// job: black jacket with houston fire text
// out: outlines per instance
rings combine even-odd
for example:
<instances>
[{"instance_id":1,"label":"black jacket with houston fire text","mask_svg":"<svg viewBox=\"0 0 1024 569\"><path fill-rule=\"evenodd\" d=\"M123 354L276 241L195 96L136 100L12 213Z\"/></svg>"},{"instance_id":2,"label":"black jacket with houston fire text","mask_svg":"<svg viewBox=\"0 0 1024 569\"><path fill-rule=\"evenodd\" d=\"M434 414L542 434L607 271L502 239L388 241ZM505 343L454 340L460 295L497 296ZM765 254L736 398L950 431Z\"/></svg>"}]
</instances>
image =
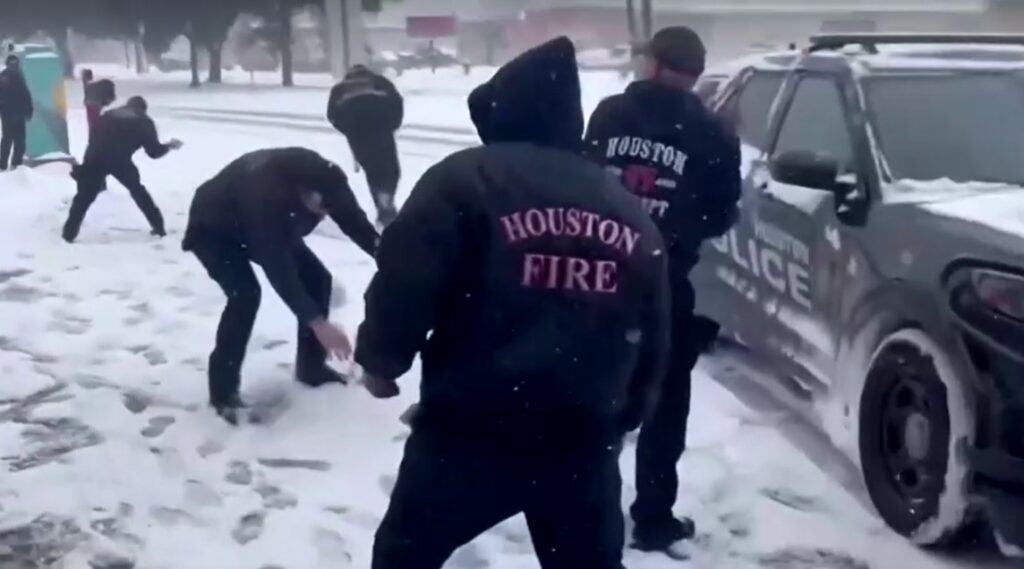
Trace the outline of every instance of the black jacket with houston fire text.
<instances>
[{"instance_id":1,"label":"black jacket with houston fire text","mask_svg":"<svg viewBox=\"0 0 1024 569\"><path fill-rule=\"evenodd\" d=\"M667 346L667 279L662 237L643 209L613 178L579 155L583 124L574 46L564 37L520 55L470 96L469 108L485 146L456 153L430 169L419 181L399 215L383 236L378 256L378 272L366 294L366 318L359 331L355 360L368 372L391 381L408 371L417 353L422 355L421 405L416 423L426 428L445 425L468 436L495 437L507 442L612 439L639 423L660 383Z\"/></svg>"},{"instance_id":2,"label":"black jacket with houston fire text","mask_svg":"<svg viewBox=\"0 0 1024 569\"><path fill-rule=\"evenodd\" d=\"M637 195L662 231L670 251L670 268L673 277L685 277L697 262L700 245L704 240L724 234L736 220L741 184L739 141L727 126L709 112L696 95L668 87L652 81L638 81L630 85L624 93L606 99L597 107L590 120L585 141L585 154L620 178L625 186Z\"/></svg>"},{"instance_id":3,"label":"black jacket with houston fire text","mask_svg":"<svg viewBox=\"0 0 1024 569\"><path fill-rule=\"evenodd\" d=\"M197 189L192 203L183 248L188 251L198 239L219 239L243 245L252 260L261 266L275 291L302 322L308 323L320 315L316 304L302 285L294 259L294 247L320 223L323 216L314 212L308 204L318 203L355 244L372 256L378 240L378 234L358 204L342 170L313 151L301 148L280 148L252 152L237 159Z\"/></svg>"},{"instance_id":4,"label":"black jacket with houston fire text","mask_svg":"<svg viewBox=\"0 0 1024 569\"><path fill-rule=\"evenodd\" d=\"M163 157L170 151L170 147L160 141L154 121L142 110L126 106L122 106L109 110L102 114L97 124L90 134L83 165L89 167L124 163L132 160L133 155L142 148L150 158L157 159Z\"/></svg>"}]
</instances>

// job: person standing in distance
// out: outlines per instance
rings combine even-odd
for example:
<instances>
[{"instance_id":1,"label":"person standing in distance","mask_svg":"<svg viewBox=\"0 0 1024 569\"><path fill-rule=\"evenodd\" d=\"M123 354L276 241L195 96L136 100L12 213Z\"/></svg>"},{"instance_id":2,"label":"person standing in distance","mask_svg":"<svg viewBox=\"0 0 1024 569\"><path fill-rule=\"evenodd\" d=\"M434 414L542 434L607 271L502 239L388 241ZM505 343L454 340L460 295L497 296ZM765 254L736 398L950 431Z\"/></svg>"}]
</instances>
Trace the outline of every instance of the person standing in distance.
<instances>
[{"instance_id":1,"label":"person standing in distance","mask_svg":"<svg viewBox=\"0 0 1024 569\"><path fill-rule=\"evenodd\" d=\"M0 130L0 171L18 167L23 164L27 146L27 125L34 113L32 98L20 64L20 59L11 53L6 59L5 68L0 74Z\"/></svg>"},{"instance_id":2,"label":"person standing in distance","mask_svg":"<svg viewBox=\"0 0 1024 569\"><path fill-rule=\"evenodd\" d=\"M403 121L404 109L403 99L391 81L361 65L356 65L347 74L344 79L332 89L328 100L327 117L331 124L347 138L357 164L365 170L367 183L378 211L378 225L383 228L393 220L396 214L395 196L400 178L400 166L395 136Z\"/></svg>"},{"instance_id":3,"label":"person standing in distance","mask_svg":"<svg viewBox=\"0 0 1024 569\"><path fill-rule=\"evenodd\" d=\"M638 425L654 401L667 353L667 272L661 234L636 201L598 167L580 156L583 121L575 47L563 37L520 55L470 95L468 107L484 145L449 156L422 176L395 221L382 236L377 273L366 292L366 318L359 330L355 360L365 370L364 383L373 396L388 397L398 394L397 378L409 370L417 353L422 357L421 397L389 507L375 537L373 569L440 569L454 551L495 524L524 512L541 565L546 569L621 569L624 532L618 459L624 434Z\"/></svg>"},{"instance_id":4,"label":"person standing in distance","mask_svg":"<svg viewBox=\"0 0 1024 569\"><path fill-rule=\"evenodd\" d=\"M662 232L668 248L672 301L672 354L667 375L654 414L642 426L637 448L636 486L638 495L630 510L634 521L634 547L645 550L665 550L677 541L694 536L695 525L689 518L675 519L673 512L678 490L677 462L684 452L691 391L691 372L701 352L708 348L719 330L715 322L694 314L694 291L687 277L699 259L699 249L705 240L724 234L736 220L741 184L739 141L735 135L705 107L692 90L704 70L706 54L701 38L688 27L671 27L659 31L645 49L643 75L623 92L601 102L590 119L585 144L585 154L622 180L625 187L637 195Z\"/></svg>"},{"instance_id":5,"label":"person standing in distance","mask_svg":"<svg viewBox=\"0 0 1024 569\"><path fill-rule=\"evenodd\" d=\"M230 424L237 424L244 404L239 395L242 365L260 303L262 290L250 263L260 265L273 288L298 319L298 347L295 372L298 381L314 388L329 383L345 383L345 379L326 364L329 353L346 360L352 353L347 336L328 321L333 277L303 240L327 215L366 253L373 256L379 236L356 201L342 169L309 149L295 148L258 150L238 158L197 189L190 211L182 249L193 253L227 297L208 367L210 404Z\"/></svg>"},{"instance_id":6,"label":"person standing in distance","mask_svg":"<svg viewBox=\"0 0 1024 569\"><path fill-rule=\"evenodd\" d=\"M68 217L61 234L66 242L72 243L76 240L87 212L105 186L106 178L111 175L124 186L149 223L152 234L158 237L166 236L163 216L150 194L141 181L140 173L132 158L137 151L143 149L152 159L158 159L183 146L181 141L173 139L166 143L160 142L155 124L147 114L148 106L144 98L136 96L130 98L124 106L103 113L98 123L91 132L83 163L72 168L72 176L77 182L77 192L72 201Z\"/></svg>"}]
</instances>

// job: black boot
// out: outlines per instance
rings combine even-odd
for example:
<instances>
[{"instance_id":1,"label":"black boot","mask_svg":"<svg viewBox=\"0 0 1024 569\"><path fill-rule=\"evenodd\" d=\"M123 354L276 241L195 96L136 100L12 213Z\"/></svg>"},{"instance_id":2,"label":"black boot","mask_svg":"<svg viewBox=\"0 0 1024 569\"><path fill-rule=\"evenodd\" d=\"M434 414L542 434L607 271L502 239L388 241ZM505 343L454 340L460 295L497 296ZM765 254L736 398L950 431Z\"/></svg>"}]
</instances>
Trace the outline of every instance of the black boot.
<instances>
[{"instance_id":1,"label":"black boot","mask_svg":"<svg viewBox=\"0 0 1024 569\"><path fill-rule=\"evenodd\" d=\"M670 517L661 520L653 521L637 521L633 531L633 548L642 551L663 551L668 549L677 542L693 538L695 534L695 523L690 518L684 517L680 519Z\"/></svg>"},{"instance_id":2,"label":"black boot","mask_svg":"<svg viewBox=\"0 0 1024 569\"><path fill-rule=\"evenodd\" d=\"M348 378L325 364L309 369L305 366L299 365L296 371L296 379L301 383L307 386L315 388L330 384L335 384L348 385Z\"/></svg>"},{"instance_id":3,"label":"black boot","mask_svg":"<svg viewBox=\"0 0 1024 569\"><path fill-rule=\"evenodd\" d=\"M238 426L239 422L239 412L246 407L245 403L238 394L234 394L225 401L221 402L215 401L211 401L211 406L217 415L233 426Z\"/></svg>"}]
</instances>

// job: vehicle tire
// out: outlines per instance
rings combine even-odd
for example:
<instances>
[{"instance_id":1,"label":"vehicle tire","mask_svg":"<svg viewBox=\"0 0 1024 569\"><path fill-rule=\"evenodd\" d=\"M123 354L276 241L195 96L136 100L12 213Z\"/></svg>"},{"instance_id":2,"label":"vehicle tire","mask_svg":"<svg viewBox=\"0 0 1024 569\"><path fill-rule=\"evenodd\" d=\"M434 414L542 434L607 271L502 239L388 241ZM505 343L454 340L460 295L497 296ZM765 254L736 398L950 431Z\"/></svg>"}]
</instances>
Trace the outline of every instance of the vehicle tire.
<instances>
[{"instance_id":1,"label":"vehicle tire","mask_svg":"<svg viewBox=\"0 0 1024 569\"><path fill-rule=\"evenodd\" d=\"M880 345L870 362L861 401L859 428L859 442L864 479L871 498L881 517L894 530L921 546L951 545L969 526L971 519L967 491L968 471L962 449L974 441L975 414L968 401L966 387L951 358L937 342L921 330L905 329L888 336Z\"/></svg>"}]
</instances>

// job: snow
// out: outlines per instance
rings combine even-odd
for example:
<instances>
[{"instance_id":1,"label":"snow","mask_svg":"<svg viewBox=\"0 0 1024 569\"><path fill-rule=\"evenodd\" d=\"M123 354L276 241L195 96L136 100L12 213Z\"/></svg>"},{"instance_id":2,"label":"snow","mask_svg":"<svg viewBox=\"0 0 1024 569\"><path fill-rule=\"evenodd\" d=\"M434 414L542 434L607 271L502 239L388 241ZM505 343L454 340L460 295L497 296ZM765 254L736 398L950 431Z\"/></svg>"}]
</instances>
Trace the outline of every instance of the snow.
<instances>
[{"instance_id":1,"label":"snow","mask_svg":"<svg viewBox=\"0 0 1024 569\"><path fill-rule=\"evenodd\" d=\"M158 162L139 157L144 180L166 215L170 236L162 242L148 235L142 215L115 181L91 209L78 244L69 247L58 235L74 188L64 164L0 174L0 414L0 566L14 543L30 543L53 560L53 568L116 567L119 559L149 569L369 567L373 534L386 507L407 430L398 417L417 397L418 366L401 381L402 396L377 402L356 385L311 391L291 381L295 320L274 294L265 294L246 364L242 395L271 409L266 424L233 429L207 411L205 365L224 298L179 243L193 189L240 153L269 145L307 145L353 170L343 139L307 119L261 118L233 121L225 111L319 113L329 84L292 90L237 84L193 91L178 86L183 76L125 79L118 95L144 94L151 99L162 136L184 139L186 147ZM688 451L681 464L680 514L693 515L700 529L687 564L629 550L625 563L634 569L752 567L924 569L983 566L928 556L897 536L776 429L781 417L754 412L701 370L696 371ZM362 294L374 271L370 260L327 224L307 240L336 277L332 319L353 333L363 314ZM408 95L409 121L439 128L469 128L464 98L482 70L467 79L457 72L409 74L398 81ZM523 519L515 517L460 551L448 567L536 568ZM465 142L465 136L434 130L445 143L416 141L405 132L399 141L404 171L400 200L428 167ZM586 74L584 84L587 109L622 85L613 75ZM633 497L633 443L623 453L624 508ZM76 107L71 114L74 151L80 156L85 114ZM170 106L197 108L220 120L176 117ZM351 176L362 207L373 207L361 175Z\"/></svg>"}]
</instances>

